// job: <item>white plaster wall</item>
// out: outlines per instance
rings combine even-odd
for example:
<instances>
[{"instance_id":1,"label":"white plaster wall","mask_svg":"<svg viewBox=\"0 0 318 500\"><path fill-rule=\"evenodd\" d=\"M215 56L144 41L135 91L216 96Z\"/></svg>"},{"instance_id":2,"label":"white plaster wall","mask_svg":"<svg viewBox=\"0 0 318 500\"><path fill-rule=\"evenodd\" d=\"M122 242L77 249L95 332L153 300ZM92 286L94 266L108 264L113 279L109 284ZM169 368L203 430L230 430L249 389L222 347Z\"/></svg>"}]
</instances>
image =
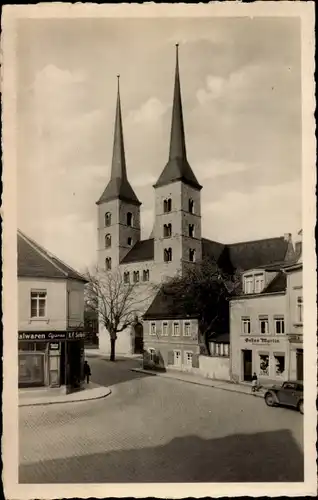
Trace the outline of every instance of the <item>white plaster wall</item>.
<instances>
[{"instance_id":1,"label":"white plaster wall","mask_svg":"<svg viewBox=\"0 0 318 500\"><path fill-rule=\"evenodd\" d=\"M67 280L68 303L68 325L71 327L79 327L84 325L84 283L74 280Z\"/></svg>"},{"instance_id":2,"label":"white plaster wall","mask_svg":"<svg viewBox=\"0 0 318 500\"><path fill-rule=\"evenodd\" d=\"M230 381L230 358L223 357L219 357L199 356L199 362L200 372L204 377L217 380L223 380Z\"/></svg>"}]
</instances>

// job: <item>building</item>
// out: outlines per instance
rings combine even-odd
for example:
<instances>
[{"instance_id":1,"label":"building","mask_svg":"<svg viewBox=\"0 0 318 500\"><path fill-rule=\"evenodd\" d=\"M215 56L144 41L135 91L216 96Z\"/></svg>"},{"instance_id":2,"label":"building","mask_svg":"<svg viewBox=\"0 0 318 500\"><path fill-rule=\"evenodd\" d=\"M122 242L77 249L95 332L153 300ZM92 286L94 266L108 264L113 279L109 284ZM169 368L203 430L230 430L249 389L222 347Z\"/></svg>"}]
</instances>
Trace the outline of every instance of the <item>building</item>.
<instances>
[{"instance_id":1,"label":"building","mask_svg":"<svg viewBox=\"0 0 318 500\"><path fill-rule=\"evenodd\" d=\"M303 354L302 345L302 262L294 260L294 263L283 262L275 265L256 268L246 271L242 276L242 294L232 299L230 305L230 323L231 379L238 381L251 381L254 371L262 384L277 383L287 379L303 380L302 358Z\"/></svg>"},{"instance_id":2,"label":"building","mask_svg":"<svg viewBox=\"0 0 318 500\"><path fill-rule=\"evenodd\" d=\"M100 268L110 270L119 266L126 280L134 281L140 302L137 325L139 330L142 326L142 318L154 299L157 291L153 285L158 285L164 280L177 274L183 274L188 266L193 266L203 258L209 257L215 260L220 266L232 269L248 269L252 261L254 267L279 261L287 260L294 257L294 250L290 235L258 241L238 243L227 245L204 238L201 233L201 187L188 161L184 128L179 69L178 51L177 47L169 154L167 162L154 185L155 204L154 209L155 220L152 232L148 239L141 240L140 201L137 197L128 179L123 134L120 94L118 86L111 175L108 183L97 203L98 217L98 263ZM116 343L117 353L126 354L136 352L135 327L121 332ZM99 324L99 347L102 352L109 352L110 348L109 336L103 325Z\"/></svg>"},{"instance_id":3,"label":"building","mask_svg":"<svg viewBox=\"0 0 318 500\"><path fill-rule=\"evenodd\" d=\"M20 231L18 231L18 339L18 352L19 372L18 381L20 387L41 386L58 387L62 385L75 388L81 382L84 353L84 288L86 281L82 276Z\"/></svg>"}]
</instances>

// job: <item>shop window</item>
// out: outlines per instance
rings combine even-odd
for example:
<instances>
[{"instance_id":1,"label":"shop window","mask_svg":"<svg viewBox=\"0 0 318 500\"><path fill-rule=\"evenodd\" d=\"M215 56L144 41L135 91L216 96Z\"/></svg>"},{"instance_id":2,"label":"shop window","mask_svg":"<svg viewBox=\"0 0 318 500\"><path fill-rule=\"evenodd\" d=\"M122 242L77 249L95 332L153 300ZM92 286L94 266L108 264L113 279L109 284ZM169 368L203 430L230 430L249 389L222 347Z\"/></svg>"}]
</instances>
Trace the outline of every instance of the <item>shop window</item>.
<instances>
[{"instance_id":1,"label":"shop window","mask_svg":"<svg viewBox=\"0 0 318 500\"><path fill-rule=\"evenodd\" d=\"M164 213L168 213L171 212L172 208L172 202L171 198L167 198L169 199L165 199L163 203L163 211Z\"/></svg>"},{"instance_id":2,"label":"shop window","mask_svg":"<svg viewBox=\"0 0 318 500\"><path fill-rule=\"evenodd\" d=\"M129 282L130 284L130 273L128 272L124 272L124 283L128 284Z\"/></svg>"},{"instance_id":3,"label":"shop window","mask_svg":"<svg viewBox=\"0 0 318 500\"><path fill-rule=\"evenodd\" d=\"M190 198L188 204L188 209L189 213L193 214L194 212L194 203L193 199Z\"/></svg>"},{"instance_id":4,"label":"shop window","mask_svg":"<svg viewBox=\"0 0 318 500\"><path fill-rule=\"evenodd\" d=\"M260 331L261 334L265 334L265 335L269 333L269 324L267 316L266 318L264 317L259 319Z\"/></svg>"},{"instance_id":5,"label":"shop window","mask_svg":"<svg viewBox=\"0 0 318 500\"><path fill-rule=\"evenodd\" d=\"M285 356L283 355L274 355L275 361L275 365L276 375L279 376L283 376L283 375L285 371Z\"/></svg>"},{"instance_id":6,"label":"shop window","mask_svg":"<svg viewBox=\"0 0 318 500\"><path fill-rule=\"evenodd\" d=\"M166 249L164 249L164 260L165 262L169 262L172 261L172 249L170 248Z\"/></svg>"},{"instance_id":7,"label":"shop window","mask_svg":"<svg viewBox=\"0 0 318 500\"><path fill-rule=\"evenodd\" d=\"M251 332L251 322L249 317L243 317L241 322L242 326L242 333L245 334L250 334Z\"/></svg>"},{"instance_id":8,"label":"shop window","mask_svg":"<svg viewBox=\"0 0 318 500\"><path fill-rule=\"evenodd\" d=\"M126 217L127 221L127 226L131 227L132 225L133 227L133 214L130 212L128 212Z\"/></svg>"},{"instance_id":9,"label":"shop window","mask_svg":"<svg viewBox=\"0 0 318 500\"><path fill-rule=\"evenodd\" d=\"M188 226L189 232L189 237L192 238L194 237L194 224L189 224L189 228Z\"/></svg>"},{"instance_id":10,"label":"shop window","mask_svg":"<svg viewBox=\"0 0 318 500\"><path fill-rule=\"evenodd\" d=\"M156 324L157 323L154 322L150 323L150 335L156 335Z\"/></svg>"},{"instance_id":11,"label":"shop window","mask_svg":"<svg viewBox=\"0 0 318 500\"><path fill-rule=\"evenodd\" d=\"M192 366L193 352L185 352L185 365L190 366Z\"/></svg>"},{"instance_id":12,"label":"shop window","mask_svg":"<svg viewBox=\"0 0 318 500\"><path fill-rule=\"evenodd\" d=\"M105 259L105 266L106 270L111 270L111 258L109 257Z\"/></svg>"},{"instance_id":13,"label":"shop window","mask_svg":"<svg viewBox=\"0 0 318 500\"><path fill-rule=\"evenodd\" d=\"M191 262L195 262L195 250L193 249L189 249L189 261Z\"/></svg>"},{"instance_id":14,"label":"shop window","mask_svg":"<svg viewBox=\"0 0 318 500\"><path fill-rule=\"evenodd\" d=\"M37 291L31 291L31 318L42 318L46 317L46 306L47 292L44 290L41 290Z\"/></svg>"},{"instance_id":15,"label":"shop window","mask_svg":"<svg viewBox=\"0 0 318 500\"><path fill-rule=\"evenodd\" d=\"M165 224L163 228L164 229L163 234L165 238L167 238L171 237L172 233L172 226L169 222L169 224Z\"/></svg>"},{"instance_id":16,"label":"shop window","mask_svg":"<svg viewBox=\"0 0 318 500\"><path fill-rule=\"evenodd\" d=\"M297 300L297 321L298 323L302 323L303 321L303 299L302 297L298 297Z\"/></svg>"},{"instance_id":17,"label":"shop window","mask_svg":"<svg viewBox=\"0 0 318 500\"><path fill-rule=\"evenodd\" d=\"M139 271L134 271L133 275L134 283L138 283L140 280L140 278Z\"/></svg>"},{"instance_id":18,"label":"shop window","mask_svg":"<svg viewBox=\"0 0 318 500\"><path fill-rule=\"evenodd\" d=\"M190 336L191 334L191 323L189 322L185 322L184 325L184 336Z\"/></svg>"},{"instance_id":19,"label":"shop window","mask_svg":"<svg viewBox=\"0 0 318 500\"><path fill-rule=\"evenodd\" d=\"M108 234L106 234L105 239L105 248L110 248L111 246L111 236L108 232Z\"/></svg>"},{"instance_id":20,"label":"shop window","mask_svg":"<svg viewBox=\"0 0 318 500\"><path fill-rule=\"evenodd\" d=\"M268 376L269 374L269 355L265 354L263 355L259 355L260 361L260 375L263 376Z\"/></svg>"},{"instance_id":21,"label":"shop window","mask_svg":"<svg viewBox=\"0 0 318 500\"><path fill-rule=\"evenodd\" d=\"M143 279L144 283L145 281L149 281L150 274L149 270L143 270Z\"/></svg>"},{"instance_id":22,"label":"shop window","mask_svg":"<svg viewBox=\"0 0 318 500\"><path fill-rule=\"evenodd\" d=\"M275 321L275 333L278 334L283 334L285 333L284 322L284 317L278 317L280 318L275 318L274 323Z\"/></svg>"},{"instance_id":23,"label":"shop window","mask_svg":"<svg viewBox=\"0 0 318 500\"><path fill-rule=\"evenodd\" d=\"M109 227L111 224L111 213L109 212L108 211L105 215L105 227Z\"/></svg>"},{"instance_id":24,"label":"shop window","mask_svg":"<svg viewBox=\"0 0 318 500\"><path fill-rule=\"evenodd\" d=\"M179 336L180 334L180 327L179 322L174 322L173 325L173 333L172 331L173 336Z\"/></svg>"},{"instance_id":25,"label":"shop window","mask_svg":"<svg viewBox=\"0 0 318 500\"><path fill-rule=\"evenodd\" d=\"M44 355L37 353L22 353L20 352L18 356L18 379L19 385L44 385Z\"/></svg>"},{"instance_id":26,"label":"shop window","mask_svg":"<svg viewBox=\"0 0 318 500\"><path fill-rule=\"evenodd\" d=\"M168 336L168 324L167 322L163 322L162 327L162 335L164 336Z\"/></svg>"}]
</instances>

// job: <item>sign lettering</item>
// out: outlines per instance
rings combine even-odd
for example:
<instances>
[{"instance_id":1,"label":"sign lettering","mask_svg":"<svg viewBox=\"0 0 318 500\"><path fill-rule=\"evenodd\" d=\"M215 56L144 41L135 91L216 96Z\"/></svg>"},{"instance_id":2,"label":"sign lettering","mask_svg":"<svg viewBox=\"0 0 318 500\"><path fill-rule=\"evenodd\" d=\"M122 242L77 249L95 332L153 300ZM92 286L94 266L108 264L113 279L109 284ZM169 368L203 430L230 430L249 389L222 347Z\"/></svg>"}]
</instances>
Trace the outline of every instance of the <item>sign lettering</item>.
<instances>
[{"instance_id":1,"label":"sign lettering","mask_svg":"<svg viewBox=\"0 0 318 500\"><path fill-rule=\"evenodd\" d=\"M35 341L40 340L44 341L49 340L74 340L85 339L85 332L79 331L70 331L66 332L38 332L40 333L34 332L18 332L18 340Z\"/></svg>"},{"instance_id":2,"label":"sign lettering","mask_svg":"<svg viewBox=\"0 0 318 500\"><path fill-rule=\"evenodd\" d=\"M264 337L256 338L251 337L253 338L246 337L245 340L246 343L258 344L265 345L272 344L276 344L280 343L280 341L279 339L271 338L262 338Z\"/></svg>"}]
</instances>

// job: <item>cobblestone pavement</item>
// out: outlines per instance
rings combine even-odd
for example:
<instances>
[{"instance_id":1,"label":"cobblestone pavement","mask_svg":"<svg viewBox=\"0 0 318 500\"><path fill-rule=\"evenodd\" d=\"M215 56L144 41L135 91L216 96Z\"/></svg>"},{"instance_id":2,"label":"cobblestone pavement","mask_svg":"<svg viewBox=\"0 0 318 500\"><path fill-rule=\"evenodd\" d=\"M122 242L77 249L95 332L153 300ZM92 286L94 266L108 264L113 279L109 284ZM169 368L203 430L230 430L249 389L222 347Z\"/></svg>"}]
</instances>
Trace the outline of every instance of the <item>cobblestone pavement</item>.
<instances>
[{"instance_id":1,"label":"cobblestone pavement","mask_svg":"<svg viewBox=\"0 0 318 500\"><path fill-rule=\"evenodd\" d=\"M18 479L23 483L144 482L200 482L303 481L303 440L302 436L303 418L298 412L288 409L267 407L262 399L215 389L129 371L136 361L122 361L117 364L102 359L90 359L94 383L111 386L112 393L108 398L94 401L35 407L23 407L19 409L20 470Z\"/></svg>"}]
</instances>

